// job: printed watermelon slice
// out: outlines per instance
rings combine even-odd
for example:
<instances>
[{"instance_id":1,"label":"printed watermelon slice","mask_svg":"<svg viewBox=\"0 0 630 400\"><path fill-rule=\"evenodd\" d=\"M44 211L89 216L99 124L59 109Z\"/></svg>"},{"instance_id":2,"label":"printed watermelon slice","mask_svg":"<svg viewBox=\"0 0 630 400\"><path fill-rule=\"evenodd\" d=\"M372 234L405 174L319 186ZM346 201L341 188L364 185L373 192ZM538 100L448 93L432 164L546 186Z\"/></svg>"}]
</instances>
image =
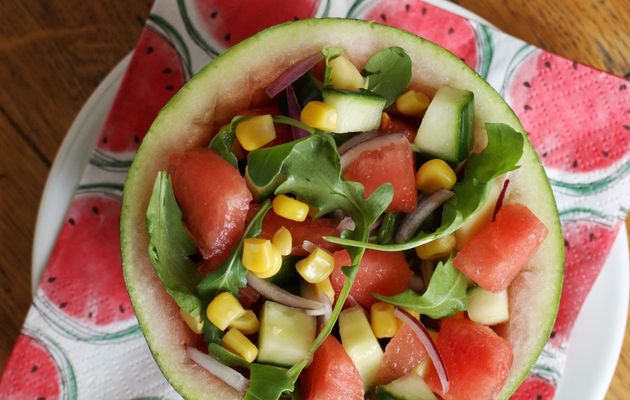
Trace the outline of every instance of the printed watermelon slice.
<instances>
[{"instance_id":1,"label":"printed watermelon slice","mask_svg":"<svg viewBox=\"0 0 630 400\"><path fill-rule=\"evenodd\" d=\"M12 351L4 373L0 382L0 399L72 399L76 398L76 382L72 367L59 347L51 341L40 334L35 334L24 329L18 338Z\"/></svg>"},{"instance_id":2,"label":"printed watermelon slice","mask_svg":"<svg viewBox=\"0 0 630 400\"><path fill-rule=\"evenodd\" d=\"M117 159L130 160L159 111L181 87L190 75L190 62L188 58L188 51L179 34L164 20L156 16L151 16L141 35L118 93L97 143L97 151L92 161L93 164L107 166Z\"/></svg>"},{"instance_id":3,"label":"printed watermelon slice","mask_svg":"<svg viewBox=\"0 0 630 400\"><path fill-rule=\"evenodd\" d=\"M482 73L483 77L487 73L482 46L478 47L476 31L471 22L464 18L422 1L396 0L385 0L373 2L373 6L366 11L352 9L349 13L363 18L403 29L427 39L444 47L463 60L466 64ZM491 49L487 46L487 55L491 56ZM488 35L487 30L482 33Z\"/></svg>"},{"instance_id":4,"label":"printed watermelon slice","mask_svg":"<svg viewBox=\"0 0 630 400\"><path fill-rule=\"evenodd\" d=\"M555 394L556 387L551 383L535 375L530 375L510 398L512 400L552 400Z\"/></svg>"},{"instance_id":5,"label":"printed watermelon slice","mask_svg":"<svg viewBox=\"0 0 630 400\"><path fill-rule=\"evenodd\" d=\"M93 192L80 190L73 200L47 266L41 278L40 287L35 300L35 305L48 320L63 333L79 340L108 340L119 339L138 332L133 311L122 276L119 233L119 223L121 204L119 195L107 192Z\"/></svg>"},{"instance_id":6,"label":"printed watermelon slice","mask_svg":"<svg viewBox=\"0 0 630 400\"><path fill-rule=\"evenodd\" d=\"M519 51L512 62L503 91L525 128L544 165L569 172L586 172L609 167L629 153L630 149L630 90L624 80L532 47L526 46Z\"/></svg>"}]
</instances>

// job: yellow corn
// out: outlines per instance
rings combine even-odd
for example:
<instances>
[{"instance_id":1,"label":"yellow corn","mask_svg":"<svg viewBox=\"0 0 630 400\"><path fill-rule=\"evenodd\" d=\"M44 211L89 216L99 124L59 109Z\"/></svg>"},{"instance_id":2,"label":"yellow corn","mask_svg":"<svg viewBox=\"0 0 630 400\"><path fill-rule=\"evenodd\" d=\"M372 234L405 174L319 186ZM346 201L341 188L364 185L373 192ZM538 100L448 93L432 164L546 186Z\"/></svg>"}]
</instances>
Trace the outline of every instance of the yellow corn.
<instances>
[{"instance_id":1,"label":"yellow corn","mask_svg":"<svg viewBox=\"0 0 630 400\"><path fill-rule=\"evenodd\" d=\"M329 276L323 280L314 284L317 297L319 301L323 295L327 296L332 305L334 303L335 293L333 288Z\"/></svg>"},{"instance_id":2,"label":"yellow corn","mask_svg":"<svg viewBox=\"0 0 630 400\"><path fill-rule=\"evenodd\" d=\"M337 123L337 113L336 108L328 104L326 104L320 101L312 101L307 103L301 112L300 119L303 123L311 127L325 131L334 131Z\"/></svg>"},{"instance_id":3,"label":"yellow corn","mask_svg":"<svg viewBox=\"0 0 630 400\"><path fill-rule=\"evenodd\" d=\"M256 273L263 273L273 268L275 260L274 250L271 241L267 239L255 238L246 238L244 241L242 260L243 265L250 271Z\"/></svg>"},{"instance_id":4,"label":"yellow corn","mask_svg":"<svg viewBox=\"0 0 630 400\"><path fill-rule=\"evenodd\" d=\"M231 328L236 328L241 332L246 335L251 335L257 332L259 327L259 322L257 317L255 313L251 310L246 310L244 314L240 317L234 320L230 325Z\"/></svg>"},{"instance_id":5,"label":"yellow corn","mask_svg":"<svg viewBox=\"0 0 630 400\"><path fill-rule=\"evenodd\" d=\"M278 215L285 218L296 221L301 222L305 220L308 214L309 208L307 204L282 194L280 194L274 198L272 205L274 212Z\"/></svg>"},{"instance_id":6,"label":"yellow corn","mask_svg":"<svg viewBox=\"0 0 630 400\"><path fill-rule=\"evenodd\" d=\"M290 231L284 227L279 228L271 239L271 241L273 246L279 251L282 256L286 256L290 254L292 249L292 237Z\"/></svg>"},{"instance_id":7,"label":"yellow corn","mask_svg":"<svg viewBox=\"0 0 630 400\"><path fill-rule=\"evenodd\" d=\"M450 254L453 249L455 248L456 242L454 235L449 235L419 246L415 248L416 253L419 258L428 260L441 258L446 256Z\"/></svg>"},{"instance_id":8,"label":"yellow corn","mask_svg":"<svg viewBox=\"0 0 630 400\"><path fill-rule=\"evenodd\" d=\"M457 178L455 173L451 167L447 163L440 159L432 159L421 166L416 175L416 185L418 189L424 192L431 193L441 189L450 189L455 185Z\"/></svg>"},{"instance_id":9,"label":"yellow corn","mask_svg":"<svg viewBox=\"0 0 630 400\"><path fill-rule=\"evenodd\" d=\"M386 112L382 112L381 119L380 127L381 129L385 129L388 125L390 123L391 119L388 113Z\"/></svg>"},{"instance_id":10,"label":"yellow corn","mask_svg":"<svg viewBox=\"0 0 630 400\"><path fill-rule=\"evenodd\" d=\"M254 117L250 117L236 124L236 137L243 148L248 151L256 150L257 148L262 147L276 138L276 130L273 126L273 121L270 114L265 115L258 115Z\"/></svg>"},{"instance_id":11,"label":"yellow corn","mask_svg":"<svg viewBox=\"0 0 630 400\"><path fill-rule=\"evenodd\" d=\"M319 247L316 247L313 252L311 252L309 256L297 262L295 266L298 272L304 279L306 281L314 284L322 281L329 277L333 270L334 266L334 259L332 255Z\"/></svg>"},{"instance_id":12,"label":"yellow corn","mask_svg":"<svg viewBox=\"0 0 630 400\"><path fill-rule=\"evenodd\" d=\"M206 314L209 321L223 331L236 319L242 316L246 312L236 298L230 292L222 292L213 299L208 305L206 310Z\"/></svg>"},{"instance_id":13,"label":"yellow corn","mask_svg":"<svg viewBox=\"0 0 630 400\"><path fill-rule=\"evenodd\" d=\"M267 270L252 273L258 277L258 278L265 279L269 278L277 274L280 270L282 266L282 257L278 249L276 249L272 244L272 262L270 266Z\"/></svg>"},{"instance_id":14,"label":"yellow corn","mask_svg":"<svg viewBox=\"0 0 630 400\"><path fill-rule=\"evenodd\" d=\"M221 341L222 346L245 359L249 363L253 362L256 358L258 354L258 348L244 335L237 329L231 328L223 337Z\"/></svg>"},{"instance_id":15,"label":"yellow corn","mask_svg":"<svg viewBox=\"0 0 630 400\"><path fill-rule=\"evenodd\" d=\"M427 95L422 92L410 90L405 93L396 99L396 107L399 112L404 115L411 116L418 116L422 114L429 106L430 100Z\"/></svg>"},{"instance_id":16,"label":"yellow corn","mask_svg":"<svg viewBox=\"0 0 630 400\"><path fill-rule=\"evenodd\" d=\"M339 56L330 61L327 65L331 68L332 74L332 87L339 89L345 89L354 90L363 88L367 88L367 79L363 77L356 67L346 58L342 56Z\"/></svg>"},{"instance_id":17,"label":"yellow corn","mask_svg":"<svg viewBox=\"0 0 630 400\"><path fill-rule=\"evenodd\" d=\"M395 336L399 328L399 322L394 313L395 307L394 305L382 302L377 302L372 305L370 309L370 324L375 336L380 339L383 338L390 338Z\"/></svg>"},{"instance_id":18,"label":"yellow corn","mask_svg":"<svg viewBox=\"0 0 630 400\"><path fill-rule=\"evenodd\" d=\"M180 310L180 315L181 317L187 325L193 332L197 334L201 334L202 333L203 323L200 318L196 318L185 312L181 309Z\"/></svg>"}]
</instances>

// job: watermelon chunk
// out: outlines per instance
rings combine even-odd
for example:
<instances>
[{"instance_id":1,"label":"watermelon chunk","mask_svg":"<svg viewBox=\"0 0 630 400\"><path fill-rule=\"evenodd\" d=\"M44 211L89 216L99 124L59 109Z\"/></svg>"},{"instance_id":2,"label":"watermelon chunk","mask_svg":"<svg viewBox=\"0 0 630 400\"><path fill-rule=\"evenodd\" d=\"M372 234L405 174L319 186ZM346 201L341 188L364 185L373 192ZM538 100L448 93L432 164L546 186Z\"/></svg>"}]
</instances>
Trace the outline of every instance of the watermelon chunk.
<instances>
[{"instance_id":1,"label":"watermelon chunk","mask_svg":"<svg viewBox=\"0 0 630 400\"><path fill-rule=\"evenodd\" d=\"M312 363L302 373L299 379L300 391L303 400L325 400L330 399L363 400L364 396L363 382L355 366L339 341L333 336L328 336L314 354Z\"/></svg>"},{"instance_id":2,"label":"watermelon chunk","mask_svg":"<svg viewBox=\"0 0 630 400\"><path fill-rule=\"evenodd\" d=\"M172 176L172 185L175 196L183 214L185 223L205 259L216 259L217 264L225 258L235 243L239 241L243 233L250 203L252 196L238 170L214 152L201 148L197 148L181 153L175 154L170 158L169 171Z\"/></svg>"},{"instance_id":3,"label":"watermelon chunk","mask_svg":"<svg viewBox=\"0 0 630 400\"><path fill-rule=\"evenodd\" d=\"M442 387L435 369L432 365L427 376L427 384L435 392L441 395L444 400L491 400L498 394L505 382L512 365L513 357L512 351L507 341L498 335L490 328L461 317L453 317L443 319L436 346L444 364L449 380L450 385L448 393L442 393Z\"/></svg>"},{"instance_id":4,"label":"watermelon chunk","mask_svg":"<svg viewBox=\"0 0 630 400\"><path fill-rule=\"evenodd\" d=\"M527 263L535 253L547 235L547 228L528 208L522 205L515 204L511 205L503 205L493 222L487 225L474 236L470 240L457 254L453 261L454 265L469 278L485 289L494 292L505 290L520 271Z\"/></svg>"},{"instance_id":5,"label":"watermelon chunk","mask_svg":"<svg viewBox=\"0 0 630 400\"><path fill-rule=\"evenodd\" d=\"M377 293L386 296L397 294L407 289L409 280L413 274L408 265L403 252L384 252L366 249L353 285L349 294L362 306L367 309L378 300L371 295ZM335 267L330 277L331 283L338 297L345 281L345 276L340 267L350 265L350 258L346 249L333 253L335 261Z\"/></svg>"},{"instance_id":6,"label":"watermelon chunk","mask_svg":"<svg viewBox=\"0 0 630 400\"><path fill-rule=\"evenodd\" d=\"M377 384L380 385L386 384L407 374L427 358L427 354L426 350L418 337L407 324L403 324L396 334L388 344L385 349L383 361L377 375Z\"/></svg>"}]
</instances>

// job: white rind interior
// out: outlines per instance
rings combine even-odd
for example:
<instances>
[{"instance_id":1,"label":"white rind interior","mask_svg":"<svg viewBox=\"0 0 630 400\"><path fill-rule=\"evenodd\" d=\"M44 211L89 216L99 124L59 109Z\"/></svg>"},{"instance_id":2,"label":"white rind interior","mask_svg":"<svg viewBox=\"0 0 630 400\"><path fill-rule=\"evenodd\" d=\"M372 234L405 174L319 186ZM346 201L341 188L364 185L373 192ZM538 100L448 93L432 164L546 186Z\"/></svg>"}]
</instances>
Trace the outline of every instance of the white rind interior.
<instances>
[{"instance_id":1,"label":"white rind interior","mask_svg":"<svg viewBox=\"0 0 630 400\"><path fill-rule=\"evenodd\" d=\"M523 131L514 114L497 93L473 71L456 57L435 45L406 32L373 23L354 20L319 19L305 20L268 29L234 47L208 65L183 87L161 112L143 142L129 173L125 186L121 225L124 275L136 314L148 343L158 364L169 381L182 396L191 399L212 398L221 399L236 398L236 392L192 362L185 353L185 347L196 344L200 339L189 331L179 316L177 307L165 291L155 274L148 258L148 237L145 224L145 212L157 172L166 167L169 155L174 152L208 143L214 128L227 120L237 111L259 103L262 98L262 90L292 63L330 46L342 46L346 51L346 56L360 67L373 52L389 46L402 46L411 57L413 64L413 87L433 92L443 84L475 92L475 109L476 149L484 145L483 123L488 122L501 122ZM531 145L527 142L520 169L512 173L510 189L506 201L526 204L546 225L550 234L526 270L518 276L510 291L511 321L501 330L511 344L514 352L514 364L508 381L498 398L507 398L524 377L537 358L550 332L558 304L563 273L563 245L557 213L549 184Z\"/></svg>"}]
</instances>

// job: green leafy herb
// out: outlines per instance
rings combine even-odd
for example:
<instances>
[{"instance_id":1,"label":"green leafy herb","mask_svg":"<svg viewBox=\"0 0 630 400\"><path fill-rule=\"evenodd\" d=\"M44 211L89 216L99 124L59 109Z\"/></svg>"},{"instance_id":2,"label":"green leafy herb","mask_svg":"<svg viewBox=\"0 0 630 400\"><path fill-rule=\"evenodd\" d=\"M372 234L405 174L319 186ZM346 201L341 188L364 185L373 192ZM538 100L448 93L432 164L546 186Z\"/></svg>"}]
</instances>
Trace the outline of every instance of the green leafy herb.
<instances>
[{"instance_id":1,"label":"green leafy herb","mask_svg":"<svg viewBox=\"0 0 630 400\"><path fill-rule=\"evenodd\" d=\"M244 400L272 400L277 399L284 393L289 393L294 391L295 383L301 372L308 364L308 360L303 360L293 366L289 369L262 364L254 363L249 366L250 372L250 384L247 391L244 396Z\"/></svg>"},{"instance_id":2,"label":"green leafy herb","mask_svg":"<svg viewBox=\"0 0 630 400\"><path fill-rule=\"evenodd\" d=\"M273 122L277 124L283 124L293 126L301 129L311 134L316 134L317 130L299 121L289 117L281 115L274 115L272 118Z\"/></svg>"},{"instance_id":3,"label":"green leafy herb","mask_svg":"<svg viewBox=\"0 0 630 400\"><path fill-rule=\"evenodd\" d=\"M331 47L323 50L322 49L322 53L325 58L325 63L326 65L324 77L324 87L330 86L332 83L332 69L329 65L329 62L333 59L338 57L343 54L344 50L339 47Z\"/></svg>"},{"instance_id":4,"label":"green leafy herb","mask_svg":"<svg viewBox=\"0 0 630 400\"><path fill-rule=\"evenodd\" d=\"M432 318L439 319L453 314L454 311L462 311L467 309L467 279L453 264L450 259L445 263L439 263L431 278L429 285L426 291L423 295L419 295L411 290L407 290L399 294L391 296L384 296L373 293L375 297L382 301L412 310L421 314L427 315Z\"/></svg>"},{"instance_id":5,"label":"green leafy herb","mask_svg":"<svg viewBox=\"0 0 630 400\"><path fill-rule=\"evenodd\" d=\"M389 212L385 214L377 234L377 239L378 243L383 244L387 244L392 243L397 228L402 217L402 214L397 212Z\"/></svg>"},{"instance_id":6,"label":"green leafy herb","mask_svg":"<svg viewBox=\"0 0 630 400\"><path fill-rule=\"evenodd\" d=\"M176 201L172 187L169 174L165 172L159 172L156 179L146 214L146 222L150 238L149 247L149 256L153 267L167 292L182 310L195 318L199 318L202 305L200 299L197 295L196 290L200 277L195 265L189 257L199 251L191 239L182 222L182 213Z\"/></svg>"},{"instance_id":7,"label":"green leafy herb","mask_svg":"<svg viewBox=\"0 0 630 400\"><path fill-rule=\"evenodd\" d=\"M329 242L349 246L360 247L385 251L399 251L411 249L452 233L463 225L467 218L474 214L484 203L492 180L519 167L515 165L522 156L524 140L522 134L504 124L486 123L488 143L485 149L479 154L472 154L469 158L464 177L453 189L455 195L443 205L441 226L432 233L420 232L408 242L399 244L379 244L345 238L329 237L324 238Z\"/></svg>"},{"instance_id":8,"label":"green leafy herb","mask_svg":"<svg viewBox=\"0 0 630 400\"><path fill-rule=\"evenodd\" d=\"M390 184L381 185L366 200L363 186L356 182L346 181L341 178L341 168L339 156L334 140L330 134L322 133L271 148L258 149L249 153L246 177L251 191L259 198L264 198L273 194L291 193L307 202L310 206L318 210L317 217L340 208L355 221L355 230L347 234L349 238L361 242L368 240L370 226L386 208L392 200L393 192ZM352 248L348 249L353 265L342 270L347 277L336 304L331 317L314 342L310 350L314 352L329 334L336 321L354 280L364 248Z\"/></svg>"},{"instance_id":9,"label":"green leafy herb","mask_svg":"<svg viewBox=\"0 0 630 400\"><path fill-rule=\"evenodd\" d=\"M216 343L210 343L208 346L208 354L212 356L220 362L225 365L231 367L236 367L249 368L250 364L245 360L241 357L233 353L220 345Z\"/></svg>"},{"instance_id":10,"label":"green leafy herb","mask_svg":"<svg viewBox=\"0 0 630 400\"><path fill-rule=\"evenodd\" d=\"M322 100L322 83L315 78L311 72L305 74L296 80L292 85L301 108L304 108L308 102L317 100L320 101Z\"/></svg>"},{"instance_id":11,"label":"green leafy herb","mask_svg":"<svg viewBox=\"0 0 630 400\"><path fill-rule=\"evenodd\" d=\"M368 76L368 90L381 96L386 99L386 107L392 104L396 99L408 86L411 80L412 72L412 62L405 50L399 47L391 47L382 50L373 55L368 61L364 67L363 75Z\"/></svg>"},{"instance_id":12,"label":"green leafy herb","mask_svg":"<svg viewBox=\"0 0 630 400\"><path fill-rule=\"evenodd\" d=\"M238 168L238 161L232 150L232 145L236 139L235 132L236 126L239 122L248 117L242 116L237 116L232 119L230 123L224 127L215 135L210 143L209 148L231 164L236 168Z\"/></svg>"}]
</instances>

